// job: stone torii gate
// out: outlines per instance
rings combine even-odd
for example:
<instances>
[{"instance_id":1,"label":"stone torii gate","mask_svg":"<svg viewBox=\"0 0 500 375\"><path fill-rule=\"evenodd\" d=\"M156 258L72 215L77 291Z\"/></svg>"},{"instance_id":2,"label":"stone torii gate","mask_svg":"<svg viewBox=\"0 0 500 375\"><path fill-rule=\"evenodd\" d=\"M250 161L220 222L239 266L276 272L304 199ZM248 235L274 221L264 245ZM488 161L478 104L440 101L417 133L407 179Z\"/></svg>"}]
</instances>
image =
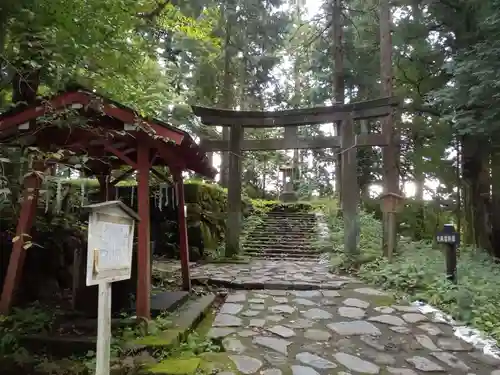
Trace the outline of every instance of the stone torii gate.
<instances>
[{"instance_id":1,"label":"stone torii gate","mask_svg":"<svg viewBox=\"0 0 500 375\"><path fill-rule=\"evenodd\" d=\"M392 114L394 107L398 105L396 98L390 97L367 101L321 107L275 111L240 111L192 106L194 114L200 118L202 124L209 126L230 126L229 140L202 139L201 148L207 152L229 152L228 207L226 242L226 256L236 254L240 248L242 175L241 171L243 151L253 151L299 149L312 149L333 148L340 149L342 154L342 207L344 223L344 244L346 252L350 254L357 253L359 226L359 191L357 175L356 147L388 146L390 134L355 134L354 121L386 117ZM323 124L341 122L340 136L299 138L297 132L299 126ZM274 128L285 127L284 138L256 140L244 139L244 128Z\"/></svg>"}]
</instances>

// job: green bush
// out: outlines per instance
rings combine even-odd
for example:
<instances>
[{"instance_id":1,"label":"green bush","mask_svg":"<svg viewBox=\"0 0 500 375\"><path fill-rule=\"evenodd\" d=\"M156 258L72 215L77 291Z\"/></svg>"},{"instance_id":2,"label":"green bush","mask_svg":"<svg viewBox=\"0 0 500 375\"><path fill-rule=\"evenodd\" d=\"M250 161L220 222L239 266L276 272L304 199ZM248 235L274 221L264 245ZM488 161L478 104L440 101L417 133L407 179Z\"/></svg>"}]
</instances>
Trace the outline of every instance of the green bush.
<instances>
[{"instance_id":1,"label":"green bush","mask_svg":"<svg viewBox=\"0 0 500 375\"><path fill-rule=\"evenodd\" d=\"M391 265L385 260L380 259L362 266L358 274L362 279L405 294L414 300L422 300L445 311L454 317L482 330L500 342L500 296L497 286L500 282L500 267L494 262L492 258L482 252L469 249L462 250L458 261L458 282L456 286L445 278L445 260L442 251L432 248L431 243L421 242L405 242L400 245L401 253Z\"/></svg>"},{"instance_id":2,"label":"green bush","mask_svg":"<svg viewBox=\"0 0 500 375\"><path fill-rule=\"evenodd\" d=\"M274 212L304 213L310 212L314 210L314 205L310 202L298 202L286 203L276 200L272 200L252 199L251 203L253 211Z\"/></svg>"},{"instance_id":3,"label":"green bush","mask_svg":"<svg viewBox=\"0 0 500 375\"><path fill-rule=\"evenodd\" d=\"M343 252L343 222L334 209L327 211L332 242L332 267L337 271L341 270L353 272L363 280L393 291L412 300L421 300L441 309L452 316L491 335L495 340L500 341L500 296L497 285L500 284L500 266L483 251L467 248L461 249L458 262L458 282L455 286L445 278L445 258L442 250L433 246L432 241L416 241L403 237L399 238L397 255L392 263L381 257L382 230L380 221L372 214L362 212L360 216L361 231L360 236L359 259L347 259Z\"/></svg>"},{"instance_id":4,"label":"green bush","mask_svg":"<svg viewBox=\"0 0 500 375\"><path fill-rule=\"evenodd\" d=\"M364 258L373 259L381 255L382 233L382 226L380 221L375 218L373 214L362 212L359 219L360 227L359 248L362 250L360 255ZM332 245L333 258L342 263L342 259L344 254L343 250L344 232L344 225L343 220L337 209L327 206L325 213L327 217L330 234L332 241ZM341 263L338 268L343 268Z\"/></svg>"},{"instance_id":5,"label":"green bush","mask_svg":"<svg viewBox=\"0 0 500 375\"><path fill-rule=\"evenodd\" d=\"M417 240L433 240L435 234L437 230L442 228L443 224L453 222L455 217L451 211L446 211L432 203L426 202L420 202L410 199L406 200L402 212L397 215L400 235ZM363 200L363 208L366 212L371 213L380 221L382 216L379 200Z\"/></svg>"}]
</instances>

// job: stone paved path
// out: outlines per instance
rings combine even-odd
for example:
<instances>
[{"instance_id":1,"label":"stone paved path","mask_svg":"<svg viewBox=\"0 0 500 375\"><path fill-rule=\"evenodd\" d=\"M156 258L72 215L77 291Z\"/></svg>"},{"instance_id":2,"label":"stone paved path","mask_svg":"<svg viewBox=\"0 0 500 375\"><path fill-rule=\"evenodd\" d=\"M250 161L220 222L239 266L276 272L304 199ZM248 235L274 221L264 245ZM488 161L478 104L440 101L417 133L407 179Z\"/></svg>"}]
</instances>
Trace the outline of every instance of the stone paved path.
<instances>
[{"instance_id":1,"label":"stone paved path","mask_svg":"<svg viewBox=\"0 0 500 375\"><path fill-rule=\"evenodd\" d=\"M254 260L249 264L208 264L198 267L192 268L191 273L192 279L201 282L209 281L215 283L228 285L236 288L257 289L267 288L268 289L286 289L290 288L301 289L337 289L348 283L354 283L358 281L350 277L338 276L329 273L326 265L317 262L291 261Z\"/></svg>"},{"instance_id":2,"label":"stone paved path","mask_svg":"<svg viewBox=\"0 0 500 375\"><path fill-rule=\"evenodd\" d=\"M249 265L206 265L195 270L198 276L226 278L239 283L255 284L256 280L270 284L278 282L280 289L244 290L231 292L217 315L209 335L221 339L226 350L240 372L244 374L276 375L379 374L410 375L419 374L455 374L500 375L500 360L486 356L454 336L452 326L433 320L432 315L422 315L416 307L397 304L391 296L381 291L346 278L327 274L325 266L306 264L292 264L256 262ZM295 281L299 284L310 283L316 290L291 290ZM317 288L328 285L329 289ZM282 282L288 282L286 289Z\"/></svg>"}]
</instances>

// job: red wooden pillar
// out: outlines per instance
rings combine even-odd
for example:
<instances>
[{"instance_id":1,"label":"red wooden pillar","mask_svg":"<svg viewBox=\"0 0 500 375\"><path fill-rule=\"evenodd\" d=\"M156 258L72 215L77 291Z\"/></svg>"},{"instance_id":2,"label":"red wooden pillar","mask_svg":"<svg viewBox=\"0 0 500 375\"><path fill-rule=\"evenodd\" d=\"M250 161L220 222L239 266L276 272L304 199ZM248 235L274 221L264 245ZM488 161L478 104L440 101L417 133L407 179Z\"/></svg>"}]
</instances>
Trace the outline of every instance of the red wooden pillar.
<instances>
[{"instance_id":1,"label":"red wooden pillar","mask_svg":"<svg viewBox=\"0 0 500 375\"><path fill-rule=\"evenodd\" d=\"M150 315L151 268L150 256L150 209L149 180L150 164L149 159L150 149L148 145L144 143L139 143L137 153L137 165L138 185L137 190L138 212L140 219L138 226L137 253L137 283L136 306L136 313L138 317L149 319Z\"/></svg>"},{"instance_id":2,"label":"red wooden pillar","mask_svg":"<svg viewBox=\"0 0 500 375\"><path fill-rule=\"evenodd\" d=\"M13 247L8 266L7 273L5 277L0 303L0 314L8 314L11 308L21 277L27 249L24 246L31 230L36 213L37 204L42 177L34 172L25 178L24 183L24 189L23 200L16 230L16 236L17 240L13 243Z\"/></svg>"},{"instance_id":3,"label":"red wooden pillar","mask_svg":"<svg viewBox=\"0 0 500 375\"><path fill-rule=\"evenodd\" d=\"M186 216L184 208L185 204L184 187L183 182L182 171L176 171L174 174L176 193L178 198L178 223L180 243L181 270L183 283L183 289L186 291L191 291L191 283L189 265L189 250L187 230Z\"/></svg>"}]
</instances>

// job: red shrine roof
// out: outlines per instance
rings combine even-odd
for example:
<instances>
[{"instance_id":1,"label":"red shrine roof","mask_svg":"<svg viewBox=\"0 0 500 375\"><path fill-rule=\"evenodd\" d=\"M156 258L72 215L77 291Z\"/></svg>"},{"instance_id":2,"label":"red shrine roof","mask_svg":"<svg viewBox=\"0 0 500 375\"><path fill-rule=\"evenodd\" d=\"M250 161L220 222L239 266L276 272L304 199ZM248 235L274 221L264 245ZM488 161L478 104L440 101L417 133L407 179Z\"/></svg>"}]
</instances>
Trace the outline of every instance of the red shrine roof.
<instances>
[{"instance_id":1,"label":"red shrine roof","mask_svg":"<svg viewBox=\"0 0 500 375\"><path fill-rule=\"evenodd\" d=\"M125 164L136 166L137 147L142 143L148 143L151 150L150 160L152 165L166 165L172 167L191 170L205 177L214 178L216 171L211 165L209 159L188 133L157 119L142 117L131 108L81 87L76 87L47 98L40 98L32 105L20 104L0 114L0 144L32 146L48 152L56 152L62 149L69 151L67 162L71 159L70 154L87 154L90 160L84 165L95 172L107 165L117 168Z\"/></svg>"}]
</instances>

